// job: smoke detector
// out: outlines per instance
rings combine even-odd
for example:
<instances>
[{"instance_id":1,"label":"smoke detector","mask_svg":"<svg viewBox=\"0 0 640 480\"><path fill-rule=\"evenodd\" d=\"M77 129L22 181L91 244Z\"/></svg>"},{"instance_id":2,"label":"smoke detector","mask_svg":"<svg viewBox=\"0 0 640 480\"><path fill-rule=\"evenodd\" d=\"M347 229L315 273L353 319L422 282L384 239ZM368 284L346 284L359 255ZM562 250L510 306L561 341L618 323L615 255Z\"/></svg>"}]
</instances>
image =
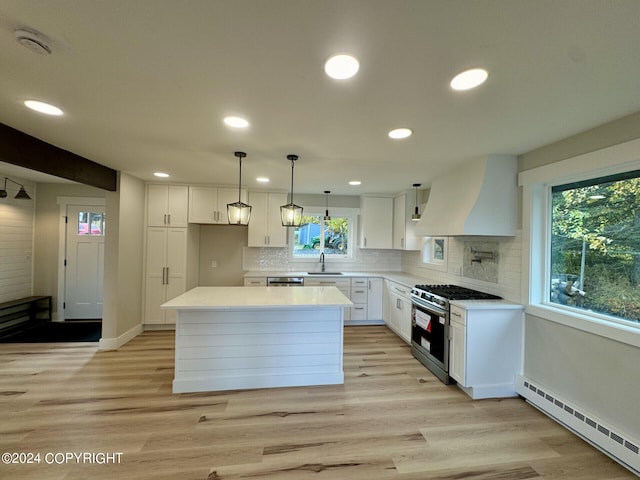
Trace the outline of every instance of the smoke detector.
<instances>
[{"instance_id":1,"label":"smoke detector","mask_svg":"<svg viewBox=\"0 0 640 480\"><path fill-rule=\"evenodd\" d=\"M52 53L51 42L46 36L36 31L23 28L19 28L14 31L14 34L17 40L20 44L36 54L43 55L48 55Z\"/></svg>"}]
</instances>

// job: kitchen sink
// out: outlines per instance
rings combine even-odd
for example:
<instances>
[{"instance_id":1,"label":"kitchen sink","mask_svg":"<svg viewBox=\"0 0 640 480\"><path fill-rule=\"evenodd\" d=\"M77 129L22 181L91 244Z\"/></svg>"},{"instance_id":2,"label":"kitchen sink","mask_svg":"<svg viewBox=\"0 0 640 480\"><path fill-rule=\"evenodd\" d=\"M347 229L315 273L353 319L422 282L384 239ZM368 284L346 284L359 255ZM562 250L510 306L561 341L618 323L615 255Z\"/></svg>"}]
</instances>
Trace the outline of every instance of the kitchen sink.
<instances>
[{"instance_id":1,"label":"kitchen sink","mask_svg":"<svg viewBox=\"0 0 640 480\"><path fill-rule=\"evenodd\" d=\"M338 275L342 275L342 272L307 272L308 275L332 275L330 276Z\"/></svg>"}]
</instances>

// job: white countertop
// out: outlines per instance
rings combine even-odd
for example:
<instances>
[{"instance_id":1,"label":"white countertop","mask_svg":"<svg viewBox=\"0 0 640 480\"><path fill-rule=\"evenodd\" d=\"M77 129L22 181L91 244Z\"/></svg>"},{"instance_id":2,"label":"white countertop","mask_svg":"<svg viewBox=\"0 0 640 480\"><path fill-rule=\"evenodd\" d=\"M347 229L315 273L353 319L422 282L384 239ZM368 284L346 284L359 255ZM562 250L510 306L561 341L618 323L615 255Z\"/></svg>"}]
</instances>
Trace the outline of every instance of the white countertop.
<instances>
[{"instance_id":1,"label":"white countertop","mask_svg":"<svg viewBox=\"0 0 640 480\"><path fill-rule=\"evenodd\" d=\"M189 310L214 310L247 309L319 307L347 307L354 304L336 287L237 287L197 287L161 305L162 309Z\"/></svg>"},{"instance_id":2,"label":"white countertop","mask_svg":"<svg viewBox=\"0 0 640 480\"><path fill-rule=\"evenodd\" d=\"M402 284L410 288L417 284L424 283L428 283L423 279L414 275L399 271L372 271L366 272L360 271L356 272L352 271L341 271L340 275L316 275L303 271L247 271L244 276L245 278L250 277L266 278L267 277L292 277L315 278L322 278L327 277L336 278L345 277L343 278L364 277L382 277Z\"/></svg>"},{"instance_id":3,"label":"white countertop","mask_svg":"<svg viewBox=\"0 0 640 480\"><path fill-rule=\"evenodd\" d=\"M500 299L498 300L451 300L450 304L467 310L476 309L524 309L524 306L507 300Z\"/></svg>"}]
</instances>

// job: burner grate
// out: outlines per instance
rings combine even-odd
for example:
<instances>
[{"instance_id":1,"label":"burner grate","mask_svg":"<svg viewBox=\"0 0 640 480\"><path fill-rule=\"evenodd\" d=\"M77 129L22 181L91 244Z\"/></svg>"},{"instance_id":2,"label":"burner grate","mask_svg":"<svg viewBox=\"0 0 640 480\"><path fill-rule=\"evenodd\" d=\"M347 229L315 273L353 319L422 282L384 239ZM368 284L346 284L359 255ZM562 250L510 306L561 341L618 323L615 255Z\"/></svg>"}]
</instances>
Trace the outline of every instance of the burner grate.
<instances>
[{"instance_id":1,"label":"burner grate","mask_svg":"<svg viewBox=\"0 0 640 480\"><path fill-rule=\"evenodd\" d=\"M491 294L455 285L450 285L447 284L443 285L416 285L415 288L450 300L465 300L478 299L482 300L501 299L501 297Z\"/></svg>"}]
</instances>

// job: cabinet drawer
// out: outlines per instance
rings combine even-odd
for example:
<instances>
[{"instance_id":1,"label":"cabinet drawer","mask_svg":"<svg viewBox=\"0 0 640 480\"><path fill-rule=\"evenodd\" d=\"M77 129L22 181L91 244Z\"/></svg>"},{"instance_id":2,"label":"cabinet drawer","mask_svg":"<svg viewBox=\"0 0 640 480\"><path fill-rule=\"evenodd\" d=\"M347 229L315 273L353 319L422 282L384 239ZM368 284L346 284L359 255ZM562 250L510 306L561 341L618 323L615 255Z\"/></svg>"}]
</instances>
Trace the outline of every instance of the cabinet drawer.
<instances>
[{"instance_id":1,"label":"cabinet drawer","mask_svg":"<svg viewBox=\"0 0 640 480\"><path fill-rule=\"evenodd\" d=\"M410 300L411 289L401 284L393 282L390 282L389 285L390 290L392 294L397 295L404 298L405 299Z\"/></svg>"},{"instance_id":2,"label":"cabinet drawer","mask_svg":"<svg viewBox=\"0 0 640 480\"><path fill-rule=\"evenodd\" d=\"M366 286L356 287L352 286L350 292L350 297L351 301L355 304L367 304L367 290Z\"/></svg>"},{"instance_id":3,"label":"cabinet drawer","mask_svg":"<svg viewBox=\"0 0 640 480\"><path fill-rule=\"evenodd\" d=\"M245 278L244 281L244 286L266 286L266 278Z\"/></svg>"},{"instance_id":4,"label":"cabinet drawer","mask_svg":"<svg viewBox=\"0 0 640 480\"><path fill-rule=\"evenodd\" d=\"M351 309L351 320L366 320L367 318L367 305L365 304L354 304L352 308Z\"/></svg>"},{"instance_id":5,"label":"cabinet drawer","mask_svg":"<svg viewBox=\"0 0 640 480\"><path fill-rule=\"evenodd\" d=\"M466 311L464 309L454 305L450 305L450 321L459 323L466 327L467 321Z\"/></svg>"},{"instance_id":6,"label":"cabinet drawer","mask_svg":"<svg viewBox=\"0 0 640 480\"><path fill-rule=\"evenodd\" d=\"M335 286L342 290L343 288L350 289L351 285L351 280L349 279L333 277L324 277L321 279L306 277L305 280L305 286Z\"/></svg>"}]
</instances>

